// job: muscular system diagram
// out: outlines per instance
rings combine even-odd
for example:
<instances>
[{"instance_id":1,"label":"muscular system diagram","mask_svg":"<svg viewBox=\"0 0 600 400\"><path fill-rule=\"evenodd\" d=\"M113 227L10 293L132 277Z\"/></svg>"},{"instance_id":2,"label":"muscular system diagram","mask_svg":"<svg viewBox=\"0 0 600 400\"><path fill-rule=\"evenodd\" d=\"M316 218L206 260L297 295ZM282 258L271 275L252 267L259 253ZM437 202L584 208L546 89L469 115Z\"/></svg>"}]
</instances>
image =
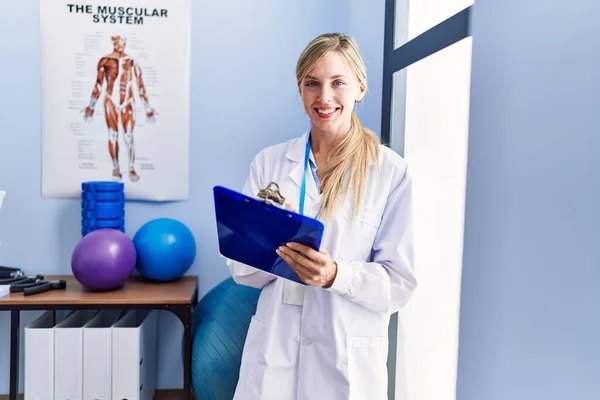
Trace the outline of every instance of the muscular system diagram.
<instances>
[{"instance_id":1,"label":"muscular system diagram","mask_svg":"<svg viewBox=\"0 0 600 400\"><path fill-rule=\"evenodd\" d=\"M113 46L113 52L101 58L97 65L97 76L89 104L84 110L85 114L84 118L86 122L92 120L95 108L104 88L105 94L103 105L105 113L105 119L108 130L108 148L113 167L112 176L113 181L120 181L122 177L119 161L119 132L121 132L126 147L128 159L128 174L131 182L137 182L140 178L135 169L135 154L134 131L136 122L134 88L136 88L145 110L147 121L151 123L155 122L156 111L150 105L142 75L142 71L138 63L125 52L127 38L115 34L111 39Z\"/></svg>"}]
</instances>

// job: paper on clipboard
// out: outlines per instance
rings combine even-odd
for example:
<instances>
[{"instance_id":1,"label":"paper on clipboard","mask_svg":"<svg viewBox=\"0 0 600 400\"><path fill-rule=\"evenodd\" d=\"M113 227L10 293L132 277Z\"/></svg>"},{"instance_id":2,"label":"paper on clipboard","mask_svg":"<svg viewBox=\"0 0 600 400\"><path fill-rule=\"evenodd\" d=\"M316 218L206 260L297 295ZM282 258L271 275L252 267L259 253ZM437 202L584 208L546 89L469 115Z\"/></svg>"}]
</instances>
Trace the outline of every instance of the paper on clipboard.
<instances>
[{"instance_id":1,"label":"paper on clipboard","mask_svg":"<svg viewBox=\"0 0 600 400\"><path fill-rule=\"evenodd\" d=\"M323 223L313 218L288 210L276 206L262 200L250 197L242 193L220 186L215 186L213 190L219 247L220 254L227 258L261 270L265 272L291 280L304 285L304 283L287 263L277 255L275 251L279 246L289 242L295 242L304 244L318 251L320 247L324 229Z\"/></svg>"}]
</instances>

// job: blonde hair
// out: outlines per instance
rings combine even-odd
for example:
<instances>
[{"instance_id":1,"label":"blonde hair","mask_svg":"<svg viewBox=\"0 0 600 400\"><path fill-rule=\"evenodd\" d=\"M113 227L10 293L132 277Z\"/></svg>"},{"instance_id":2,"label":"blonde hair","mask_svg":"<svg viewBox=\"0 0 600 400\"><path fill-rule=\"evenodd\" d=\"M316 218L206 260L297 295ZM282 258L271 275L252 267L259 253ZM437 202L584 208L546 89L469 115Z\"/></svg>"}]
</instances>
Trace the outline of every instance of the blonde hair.
<instances>
[{"instance_id":1,"label":"blonde hair","mask_svg":"<svg viewBox=\"0 0 600 400\"><path fill-rule=\"evenodd\" d=\"M353 201L352 215L356 216L360 207L369 165L369 157L373 157L376 165L379 154L379 138L370 130L362 126L354 110L352 112L350 130L336 146L329 155L326 166L322 170L320 181L322 193L322 198L319 215L325 218L329 217L340 204L340 200L345 198L351 181L353 185ZM357 44L350 36L337 33L325 33L312 40L303 51L298 60L296 70L297 82L299 89L305 77L328 52L335 51L341 54L355 73L359 83L367 90L367 79L366 68Z\"/></svg>"}]
</instances>

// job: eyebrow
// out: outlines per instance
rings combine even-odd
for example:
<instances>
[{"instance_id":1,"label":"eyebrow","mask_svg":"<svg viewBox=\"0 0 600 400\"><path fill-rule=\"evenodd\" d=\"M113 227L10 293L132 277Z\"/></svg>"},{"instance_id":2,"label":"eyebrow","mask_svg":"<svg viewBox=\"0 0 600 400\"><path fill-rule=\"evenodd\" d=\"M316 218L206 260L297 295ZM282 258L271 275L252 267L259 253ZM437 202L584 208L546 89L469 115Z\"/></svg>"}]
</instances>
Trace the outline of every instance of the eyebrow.
<instances>
[{"instance_id":1,"label":"eyebrow","mask_svg":"<svg viewBox=\"0 0 600 400\"><path fill-rule=\"evenodd\" d=\"M330 79L345 78L346 78L346 76L339 74L337 75L335 75L329 78ZM307 74L306 79L310 79L317 80L319 79L315 77Z\"/></svg>"}]
</instances>

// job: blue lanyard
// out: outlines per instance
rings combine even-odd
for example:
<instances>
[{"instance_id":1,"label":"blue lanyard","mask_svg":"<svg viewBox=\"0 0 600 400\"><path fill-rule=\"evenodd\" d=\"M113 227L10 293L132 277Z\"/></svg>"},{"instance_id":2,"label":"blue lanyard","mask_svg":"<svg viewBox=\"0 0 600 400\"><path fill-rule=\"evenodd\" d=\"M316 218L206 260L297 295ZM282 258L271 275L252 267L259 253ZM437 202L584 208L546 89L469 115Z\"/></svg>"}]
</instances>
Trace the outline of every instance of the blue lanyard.
<instances>
[{"instance_id":1,"label":"blue lanyard","mask_svg":"<svg viewBox=\"0 0 600 400\"><path fill-rule=\"evenodd\" d=\"M308 166L309 158L310 151L311 147L310 132L309 132L307 141L306 146L304 164L304 171L303 178L301 186L300 196L299 213L303 215L304 207L304 203L306 191L306 178Z\"/></svg>"}]
</instances>

